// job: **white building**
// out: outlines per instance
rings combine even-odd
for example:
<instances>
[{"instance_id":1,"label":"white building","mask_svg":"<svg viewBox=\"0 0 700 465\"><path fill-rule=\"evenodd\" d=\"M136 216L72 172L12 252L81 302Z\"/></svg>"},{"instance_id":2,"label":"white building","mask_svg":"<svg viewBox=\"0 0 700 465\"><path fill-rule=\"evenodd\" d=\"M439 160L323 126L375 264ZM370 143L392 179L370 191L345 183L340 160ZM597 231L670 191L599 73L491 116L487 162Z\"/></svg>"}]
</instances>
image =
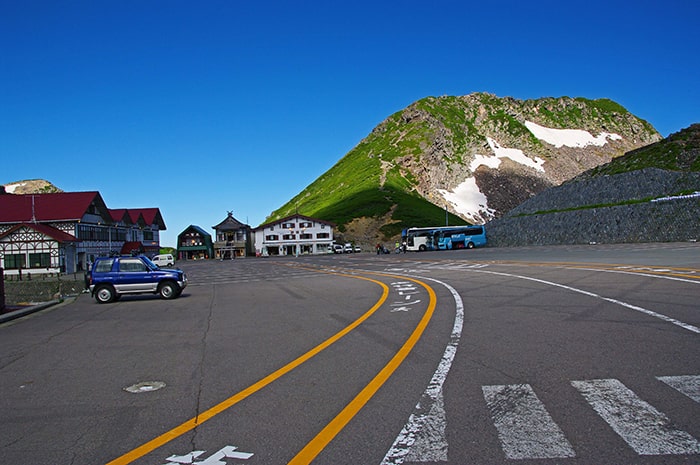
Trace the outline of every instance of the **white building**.
<instances>
[{"instance_id":1,"label":"white building","mask_svg":"<svg viewBox=\"0 0 700 465\"><path fill-rule=\"evenodd\" d=\"M301 215L296 214L275 221L264 224L254 229L256 256L279 255L321 254L327 253L328 249L333 243L334 223Z\"/></svg>"}]
</instances>

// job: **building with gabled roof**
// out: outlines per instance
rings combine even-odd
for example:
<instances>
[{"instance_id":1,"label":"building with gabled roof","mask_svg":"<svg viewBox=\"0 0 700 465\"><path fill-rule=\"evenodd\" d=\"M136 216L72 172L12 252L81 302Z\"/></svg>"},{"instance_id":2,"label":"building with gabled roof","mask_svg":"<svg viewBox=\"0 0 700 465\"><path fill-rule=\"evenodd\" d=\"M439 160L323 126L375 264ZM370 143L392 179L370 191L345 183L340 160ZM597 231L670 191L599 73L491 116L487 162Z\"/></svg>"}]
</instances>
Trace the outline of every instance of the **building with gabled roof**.
<instances>
[{"instance_id":1,"label":"building with gabled roof","mask_svg":"<svg viewBox=\"0 0 700 465\"><path fill-rule=\"evenodd\" d=\"M7 194L3 189L0 193L0 267L5 268L7 274L19 273L22 268L33 273L73 272L85 269L98 256L119 253L127 242L138 242L146 253L156 254L160 251L159 232L166 228L158 208L132 209L109 209L98 191L37 194Z\"/></svg>"},{"instance_id":2,"label":"building with gabled roof","mask_svg":"<svg viewBox=\"0 0 700 465\"><path fill-rule=\"evenodd\" d=\"M233 217L233 212L229 211L227 217L217 225L212 227L215 231L214 254L214 258L221 259L232 259L237 256L253 256L255 252L254 248L253 235L250 226L239 221Z\"/></svg>"},{"instance_id":3,"label":"building with gabled roof","mask_svg":"<svg viewBox=\"0 0 700 465\"><path fill-rule=\"evenodd\" d=\"M331 222L298 214L294 214L281 219L263 224L254 229L256 254L262 256L275 255L326 254L334 242L334 232L335 224Z\"/></svg>"},{"instance_id":4,"label":"building with gabled roof","mask_svg":"<svg viewBox=\"0 0 700 465\"><path fill-rule=\"evenodd\" d=\"M177 250L178 258L186 260L193 259L211 259L214 255L214 249L211 235L202 228L195 225L190 225L178 235L177 242Z\"/></svg>"}]
</instances>

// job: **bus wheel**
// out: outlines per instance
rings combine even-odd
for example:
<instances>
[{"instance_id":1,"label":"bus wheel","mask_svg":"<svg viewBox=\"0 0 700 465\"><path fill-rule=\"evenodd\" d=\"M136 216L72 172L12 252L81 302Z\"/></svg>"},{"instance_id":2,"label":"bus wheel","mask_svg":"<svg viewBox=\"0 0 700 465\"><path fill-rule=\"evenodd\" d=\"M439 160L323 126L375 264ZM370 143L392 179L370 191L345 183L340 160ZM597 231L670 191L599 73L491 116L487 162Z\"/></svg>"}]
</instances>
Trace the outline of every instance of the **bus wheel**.
<instances>
[{"instance_id":1,"label":"bus wheel","mask_svg":"<svg viewBox=\"0 0 700 465\"><path fill-rule=\"evenodd\" d=\"M475 247L473 242L468 242L467 247L469 249L473 249Z\"/></svg>"},{"instance_id":2,"label":"bus wheel","mask_svg":"<svg viewBox=\"0 0 700 465\"><path fill-rule=\"evenodd\" d=\"M419 247L419 251L424 251L426 250L426 246L423 244L422 243Z\"/></svg>"}]
</instances>

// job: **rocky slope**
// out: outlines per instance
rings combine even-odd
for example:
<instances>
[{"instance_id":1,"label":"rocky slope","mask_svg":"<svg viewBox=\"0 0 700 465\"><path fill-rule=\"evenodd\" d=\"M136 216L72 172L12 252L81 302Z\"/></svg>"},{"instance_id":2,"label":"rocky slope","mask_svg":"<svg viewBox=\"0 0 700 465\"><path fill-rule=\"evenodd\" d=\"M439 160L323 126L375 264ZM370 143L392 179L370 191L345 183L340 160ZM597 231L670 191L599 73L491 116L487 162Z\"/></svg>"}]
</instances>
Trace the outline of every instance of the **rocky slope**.
<instances>
[{"instance_id":1,"label":"rocky slope","mask_svg":"<svg viewBox=\"0 0 700 465\"><path fill-rule=\"evenodd\" d=\"M662 137L648 123L636 117L612 101L565 97L522 100L482 93L456 97L429 97L416 102L386 119L334 166L281 208L271 214L269 219L280 218L296 212L336 222L342 231L353 231L352 235L380 239L395 236L403 227L444 224L445 209L471 223L481 223L499 217L533 196L632 150L658 141ZM379 218L383 225L372 231L354 229L358 223L377 225Z\"/></svg>"},{"instance_id":2,"label":"rocky slope","mask_svg":"<svg viewBox=\"0 0 700 465\"><path fill-rule=\"evenodd\" d=\"M500 218L486 224L490 246L501 246L674 241L697 241L700 237L700 123L687 128L661 141L631 152L606 164L588 171L570 181L547 190L518 206Z\"/></svg>"}]
</instances>

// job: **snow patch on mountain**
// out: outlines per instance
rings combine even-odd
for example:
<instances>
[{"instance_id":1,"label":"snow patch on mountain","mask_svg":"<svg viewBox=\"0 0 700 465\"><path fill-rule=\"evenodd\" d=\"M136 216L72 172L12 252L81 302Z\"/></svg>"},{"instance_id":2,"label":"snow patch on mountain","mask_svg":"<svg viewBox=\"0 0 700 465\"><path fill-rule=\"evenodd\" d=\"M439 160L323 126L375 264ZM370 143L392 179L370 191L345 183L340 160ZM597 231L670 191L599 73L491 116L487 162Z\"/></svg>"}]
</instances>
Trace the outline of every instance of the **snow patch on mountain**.
<instances>
[{"instance_id":1,"label":"snow patch on mountain","mask_svg":"<svg viewBox=\"0 0 700 465\"><path fill-rule=\"evenodd\" d=\"M577 129L562 129L548 128L529 121L525 121L525 125L532 134L539 139L552 145L559 149L563 146L578 148L583 148L591 145L598 146L604 146L609 140L622 140L621 136L617 134L604 132L595 137L585 130Z\"/></svg>"},{"instance_id":2,"label":"snow patch on mountain","mask_svg":"<svg viewBox=\"0 0 700 465\"><path fill-rule=\"evenodd\" d=\"M534 160L526 155L522 150L518 149L502 147L497 141L491 138L487 137L487 141L494 155L485 155L475 154L474 159L470 164L470 168L473 173L479 166L483 165L496 170L500 165L501 159L508 158L518 163L535 169L544 173L543 165L545 161L537 156Z\"/></svg>"},{"instance_id":3,"label":"snow patch on mountain","mask_svg":"<svg viewBox=\"0 0 700 465\"><path fill-rule=\"evenodd\" d=\"M438 190L445 200L451 204L456 212L462 215L469 221L476 224L483 224L494 216L495 211L488 207L488 199L480 190L474 177L470 177L460 184L452 191L441 189Z\"/></svg>"},{"instance_id":4,"label":"snow patch on mountain","mask_svg":"<svg viewBox=\"0 0 700 465\"><path fill-rule=\"evenodd\" d=\"M26 183L16 183L12 184L8 184L4 186L5 188L6 193L10 194L14 193L17 188L26 185Z\"/></svg>"}]
</instances>

